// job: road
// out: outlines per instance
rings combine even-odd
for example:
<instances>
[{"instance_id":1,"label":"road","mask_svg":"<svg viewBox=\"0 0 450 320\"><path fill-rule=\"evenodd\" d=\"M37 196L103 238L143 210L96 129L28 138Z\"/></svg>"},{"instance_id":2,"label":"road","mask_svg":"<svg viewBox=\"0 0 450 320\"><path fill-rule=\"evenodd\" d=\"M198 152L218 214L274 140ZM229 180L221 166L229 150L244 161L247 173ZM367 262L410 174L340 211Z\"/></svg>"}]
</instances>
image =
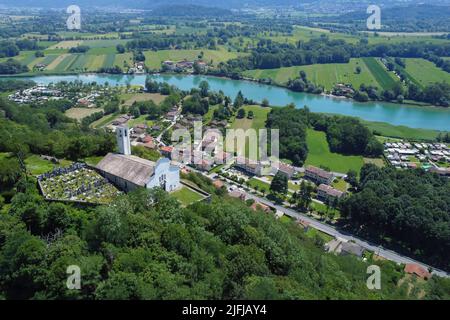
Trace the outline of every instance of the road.
<instances>
[{"instance_id":1,"label":"road","mask_svg":"<svg viewBox=\"0 0 450 320\"><path fill-rule=\"evenodd\" d=\"M398 263L413 263L421 266L428 270L429 268L433 269L432 274L442 277L450 277L450 274L442 270L433 267L388 249L383 248L380 246L345 232L338 230L334 227L314 219L306 215L291 209L277 205L266 199L255 195L240 189L249 198L274 208L293 218L305 221L312 227L336 238L346 241L352 241L359 245L365 249L374 252L379 256L391 261ZM207 175L209 174L194 169L194 171L198 172L213 179L217 175L213 174ZM232 182L226 178L227 183L225 184L229 187Z\"/></svg>"}]
</instances>

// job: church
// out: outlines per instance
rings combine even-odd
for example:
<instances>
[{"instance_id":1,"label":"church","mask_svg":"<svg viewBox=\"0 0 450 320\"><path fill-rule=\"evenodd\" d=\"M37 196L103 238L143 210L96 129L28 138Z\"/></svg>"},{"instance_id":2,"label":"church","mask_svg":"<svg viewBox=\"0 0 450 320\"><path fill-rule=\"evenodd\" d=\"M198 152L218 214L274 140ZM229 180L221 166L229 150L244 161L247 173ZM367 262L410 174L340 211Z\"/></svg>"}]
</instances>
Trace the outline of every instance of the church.
<instances>
[{"instance_id":1,"label":"church","mask_svg":"<svg viewBox=\"0 0 450 320\"><path fill-rule=\"evenodd\" d=\"M118 145L119 153L109 153L100 161L96 167L99 172L112 183L125 192L131 191L138 187L152 188L159 187L168 192L173 191L181 187L180 182L180 171L178 166L172 165L168 158L161 158L156 162L151 161L132 155L131 154L130 134L128 126L119 126L116 130L116 136Z\"/></svg>"}]
</instances>

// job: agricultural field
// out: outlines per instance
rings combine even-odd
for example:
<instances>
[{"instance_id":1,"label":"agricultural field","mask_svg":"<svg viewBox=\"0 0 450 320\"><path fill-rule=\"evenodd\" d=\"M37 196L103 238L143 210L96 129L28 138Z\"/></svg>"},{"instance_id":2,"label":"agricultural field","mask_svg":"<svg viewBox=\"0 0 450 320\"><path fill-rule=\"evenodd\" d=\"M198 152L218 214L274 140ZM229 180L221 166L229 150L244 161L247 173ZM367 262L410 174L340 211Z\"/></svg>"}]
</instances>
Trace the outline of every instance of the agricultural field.
<instances>
[{"instance_id":1,"label":"agricultural field","mask_svg":"<svg viewBox=\"0 0 450 320\"><path fill-rule=\"evenodd\" d=\"M414 140L435 140L439 133L438 131L433 130L416 128L412 128L404 126L397 126L386 123L380 122L371 122L363 120L360 120L362 123L378 136Z\"/></svg>"},{"instance_id":2,"label":"agricultural field","mask_svg":"<svg viewBox=\"0 0 450 320\"><path fill-rule=\"evenodd\" d=\"M103 110L102 108L69 108L65 113L66 116L73 119L80 121L84 118L94 113L99 112Z\"/></svg>"},{"instance_id":3,"label":"agricultural field","mask_svg":"<svg viewBox=\"0 0 450 320\"><path fill-rule=\"evenodd\" d=\"M409 77L413 78L414 82L422 86L425 86L435 82L440 82L444 81L450 84L450 74L439 68L433 63L427 60L418 58L408 58L404 59L406 67L405 70Z\"/></svg>"},{"instance_id":4,"label":"agricultural field","mask_svg":"<svg viewBox=\"0 0 450 320\"><path fill-rule=\"evenodd\" d=\"M169 50L149 51L145 51L144 54L146 58L146 66L152 69L161 69L161 63L166 60L179 61L186 59L187 60L194 60L198 59L202 51L204 53L203 60L209 63L211 61L216 65L221 62L224 62L237 57L242 54L235 52L230 52L221 46L219 50L195 49L197 50Z\"/></svg>"},{"instance_id":5,"label":"agricultural field","mask_svg":"<svg viewBox=\"0 0 450 320\"><path fill-rule=\"evenodd\" d=\"M124 53L122 54L116 54L115 57L114 66L119 66L123 71L127 71L127 68L125 68L133 65L133 57L132 53Z\"/></svg>"},{"instance_id":6,"label":"agricultural field","mask_svg":"<svg viewBox=\"0 0 450 320\"><path fill-rule=\"evenodd\" d=\"M278 84L286 84L289 79L293 79L299 76L299 71L305 71L309 80L315 84L324 86L326 91L330 91L336 83L352 84L354 88L359 88L360 84L373 85L383 89L382 85L376 78L363 59L359 58L352 58L349 63L345 64L334 63L332 64L316 64L312 65L288 67L273 69L260 69L247 71L243 74L248 77L259 79L265 79L270 78ZM358 66L361 68L360 74L355 73ZM387 73L387 71L382 69L376 71Z\"/></svg>"},{"instance_id":7,"label":"agricultural field","mask_svg":"<svg viewBox=\"0 0 450 320\"><path fill-rule=\"evenodd\" d=\"M371 57L365 57L367 58L362 58L362 59L368 68L382 88L386 90L392 88L398 80L399 79L396 79L394 74L387 71L387 70L384 66L379 60L379 59Z\"/></svg>"},{"instance_id":8,"label":"agricultural field","mask_svg":"<svg viewBox=\"0 0 450 320\"><path fill-rule=\"evenodd\" d=\"M55 44L49 47L48 49L70 49L74 47L80 46L82 43L82 41L78 40L74 40L72 41L62 41Z\"/></svg>"},{"instance_id":9,"label":"agricultural field","mask_svg":"<svg viewBox=\"0 0 450 320\"><path fill-rule=\"evenodd\" d=\"M308 155L305 164L319 167L322 166L328 167L332 171L343 173L347 173L351 169L359 172L364 163L362 156L348 156L331 152L324 132L308 129L307 132L307 137Z\"/></svg>"},{"instance_id":10,"label":"agricultural field","mask_svg":"<svg viewBox=\"0 0 450 320\"><path fill-rule=\"evenodd\" d=\"M132 105L134 102L138 102L151 100L157 104L159 104L167 97L158 93L138 93L136 94L122 94L120 99L124 100L124 105L128 107Z\"/></svg>"}]
</instances>

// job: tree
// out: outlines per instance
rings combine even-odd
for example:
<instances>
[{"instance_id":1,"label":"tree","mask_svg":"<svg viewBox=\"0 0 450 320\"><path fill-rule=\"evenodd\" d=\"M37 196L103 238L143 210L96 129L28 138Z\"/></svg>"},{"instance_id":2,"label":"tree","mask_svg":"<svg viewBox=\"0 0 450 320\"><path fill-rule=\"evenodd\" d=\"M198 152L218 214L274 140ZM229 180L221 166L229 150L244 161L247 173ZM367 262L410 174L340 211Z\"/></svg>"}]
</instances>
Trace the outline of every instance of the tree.
<instances>
[{"instance_id":1,"label":"tree","mask_svg":"<svg viewBox=\"0 0 450 320\"><path fill-rule=\"evenodd\" d=\"M262 101L262 107L269 107L269 103L268 99L264 98Z\"/></svg>"},{"instance_id":2,"label":"tree","mask_svg":"<svg viewBox=\"0 0 450 320\"><path fill-rule=\"evenodd\" d=\"M117 52L120 54L121 54L125 53L125 49L124 45L120 44L119 43L116 47Z\"/></svg>"},{"instance_id":3,"label":"tree","mask_svg":"<svg viewBox=\"0 0 450 320\"><path fill-rule=\"evenodd\" d=\"M275 193L286 194L287 194L288 188L288 178L285 174L278 171L277 173L272 180L270 187L270 190Z\"/></svg>"},{"instance_id":4,"label":"tree","mask_svg":"<svg viewBox=\"0 0 450 320\"><path fill-rule=\"evenodd\" d=\"M306 210L308 209L312 201L312 195L313 187L308 183L306 183L303 179L300 186L300 189L297 194L296 198L297 200L297 204L299 208Z\"/></svg>"},{"instance_id":5,"label":"tree","mask_svg":"<svg viewBox=\"0 0 450 320\"><path fill-rule=\"evenodd\" d=\"M241 91L239 91L234 101L233 107L237 110L238 109L242 107L244 103L244 99L243 95Z\"/></svg>"},{"instance_id":6,"label":"tree","mask_svg":"<svg viewBox=\"0 0 450 320\"><path fill-rule=\"evenodd\" d=\"M249 110L247 116L248 119L253 119L254 117L254 112L251 110Z\"/></svg>"},{"instance_id":7,"label":"tree","mask_svg":"<svg viewBox=\"0 0 450 320\"><path fill-rule=\"evenodd\" d=\"M206 97L208 96L208 92L210 87L208 82L206 81L201 81L199 85L200 90L200 94L202 97Z\"/></svg>"},{"instance_id":8,"label":"tree","mask_svg":"<svg viewBox=\"0 0 450 320\"><path fill-rule=\"evenodd\" d=\"M350 169L347 173L346 180L353 188L357 188L358 183L357 176L357 172L354 170Z\"/></svg>"},{"instance_id":9,"label":"tree","mask_svg":"<svg viewBox=\"0 0 450 320\"><path fill-rule=\"evenodd\" d=\"M244 108L240 108L237 113L237 116L235 116L239 119L243 119L246 115L245 109Z\"/></svg>"},{"instance_id":10,"label":"tree","mask_svg":"<svg viewBox=\"0 0 450 320\"><path fill-rule=\"evenodd\" d=\"M360 74L362 70L360 66L357 66L355 70L357 74Z\"/></svg>"}]
</instances>

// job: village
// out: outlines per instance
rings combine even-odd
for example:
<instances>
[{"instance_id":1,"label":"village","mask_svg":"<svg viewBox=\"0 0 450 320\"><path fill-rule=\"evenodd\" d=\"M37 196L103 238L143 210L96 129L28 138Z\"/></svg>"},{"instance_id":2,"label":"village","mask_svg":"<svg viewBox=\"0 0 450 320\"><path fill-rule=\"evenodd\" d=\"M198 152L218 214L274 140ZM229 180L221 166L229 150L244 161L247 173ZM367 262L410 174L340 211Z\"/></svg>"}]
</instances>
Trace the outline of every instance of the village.
<instances>
[{"instance_id":1,"label":"village","mask_svg":"<svg viewBox=\"0 0 450 320\"><path fill-rule=\"evenodd\" d=\"M138 118L129 113L115 112L111 120L103 126L116 135L118 153L107 154L95 164L73 163L69 168L56 168L52 171L38 176L39 187L46 200L80 203L94 205L111 203L117 196L135 189L159 187L170 193L185 206L210 199L212 195L188 180L189 174L200 175L209 179L216 190L223 190L227 196L246 203L253 211L271 214L283 221L293 221L308 233L319 234L325 251L341 255L352 254L364 260L375 252L351 240L332 235L311 223L312 219L334 225L339 217L337 203L352 191L345 174L310 165L298 167L270 156L267 160L254 160L234 150L227 150L210 132L223 132L229 125L228 121L212 120L203 128L201 140L193 142L191 151L164 139L164 135L172 130L185 128L192 133L194 121L205 123L202 116L182 113L181 105L174 105L158 119L147 121L143 117ZM384 142L386 161L395 168L421 168L449 176L450 148L444 144L408 142L409 141ZM68 99L79 108L95 108L119 90L105 86L92 86L73 94L74 89L51 85L47 86L39 85L32 88L17 92L8 98L19 103L37 103L50 100ZM285 177L287 185L285 193L275 192L272 185L278 175ZM423 278L429 277L429 272L414 263L404 269ZM136 147L147 150L156 157L151 160L133 154ZM301 193L309 195L305 208L299 208L297 203ZM144 94L142 88L130 88L126 92ZM189 68L194 65L182 64Z\"/></svg>"},{"instance_id":2,"label":"village","mask_svg":"<svg viewBox=\"0 0 450 320\"><path fill-rule=\"evenodd\" d=\"M443 143L427 143L411 142L404 140L393 142L384 142L384 152L386 160L393 166L398 169L405 168L415 169L416 168L420 168L434 172L444 176L450 176L450 147Z\"/></svg>"}]
</instances>

